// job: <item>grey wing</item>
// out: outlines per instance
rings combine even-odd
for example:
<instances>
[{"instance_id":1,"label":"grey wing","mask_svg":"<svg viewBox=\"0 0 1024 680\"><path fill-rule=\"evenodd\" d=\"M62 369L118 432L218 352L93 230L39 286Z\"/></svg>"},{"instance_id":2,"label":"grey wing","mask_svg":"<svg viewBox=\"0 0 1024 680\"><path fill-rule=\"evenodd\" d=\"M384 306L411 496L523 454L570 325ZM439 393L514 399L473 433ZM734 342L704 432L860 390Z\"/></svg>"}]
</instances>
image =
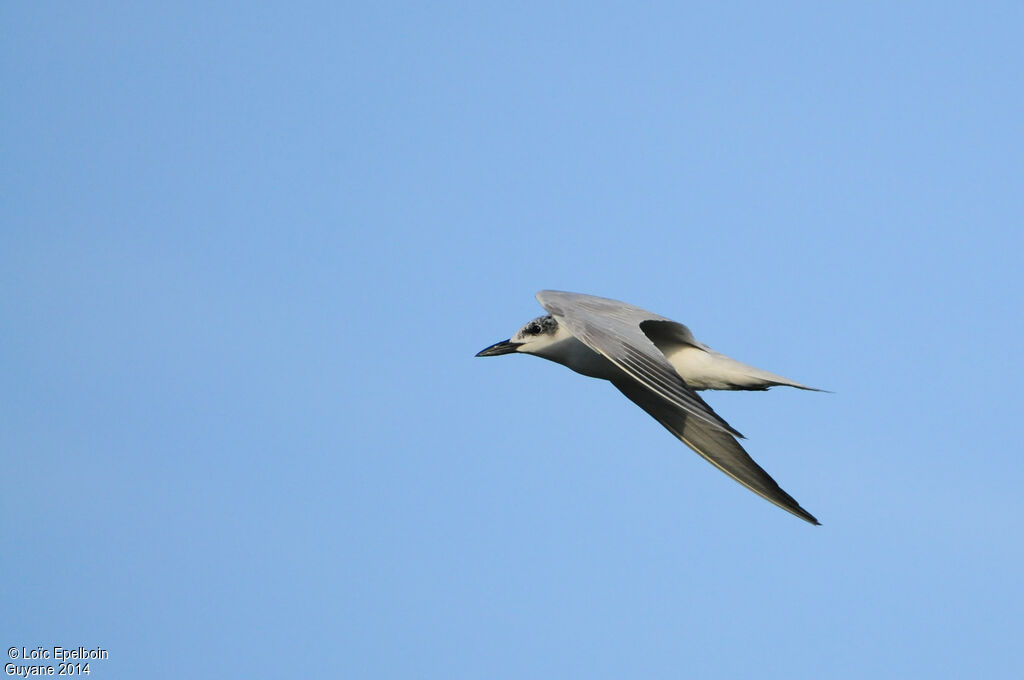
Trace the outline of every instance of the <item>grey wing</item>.
<instances>
[{"instance_id":1,"label":"grey wing","mask_svg":"<svg viewBox=\"0 0 1024 680\"><path fill-rule=\"evenodd\" d=\"M705 422L675 408L634 381L622 380L612 382L621 392L659 422L675 436L709 462L747 488L776 505L802 519L815 525L819 524L815 517L802 508L797 501L784 491L749 455L732 435L708 426Z\"/></svg>"},{"instance_id":2,"label":"grey wing","mask_svg":"<svg viewBox=\"0 0 1024 680\"><path fill-rule=\"evenodd\" d=\"M711 409L685 382L641 328L641 324L650 321L674 322L658 315L628 304L613 300L581 294L546 290L537 293L537 299L546 310L564 324L572 335L607 358L624 372L654 394L714 429L741 437L742 435Z\"/></svg>"}]
</instances>

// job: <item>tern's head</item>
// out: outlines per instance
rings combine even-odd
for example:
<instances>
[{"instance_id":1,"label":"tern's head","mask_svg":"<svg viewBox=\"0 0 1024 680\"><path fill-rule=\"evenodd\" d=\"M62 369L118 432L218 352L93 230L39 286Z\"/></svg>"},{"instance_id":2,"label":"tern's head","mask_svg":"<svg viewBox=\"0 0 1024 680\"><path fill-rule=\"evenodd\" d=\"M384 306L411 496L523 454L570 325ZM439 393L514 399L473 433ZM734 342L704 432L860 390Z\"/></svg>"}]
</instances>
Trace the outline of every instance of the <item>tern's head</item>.
<instances>
[{"instance_id":1,"label":"tern's head","mask_svg":"<svg viewBox=\"0 0 1024 680\"><path fill-rule=\"evenodd\" d=\"M521 328L514 336L507 340L496 343L479 352L476 356L494 356L517 352L536 354L545 347L562 339L558 321L549 314L532 320Z\"/></svg>"}]
</instances>

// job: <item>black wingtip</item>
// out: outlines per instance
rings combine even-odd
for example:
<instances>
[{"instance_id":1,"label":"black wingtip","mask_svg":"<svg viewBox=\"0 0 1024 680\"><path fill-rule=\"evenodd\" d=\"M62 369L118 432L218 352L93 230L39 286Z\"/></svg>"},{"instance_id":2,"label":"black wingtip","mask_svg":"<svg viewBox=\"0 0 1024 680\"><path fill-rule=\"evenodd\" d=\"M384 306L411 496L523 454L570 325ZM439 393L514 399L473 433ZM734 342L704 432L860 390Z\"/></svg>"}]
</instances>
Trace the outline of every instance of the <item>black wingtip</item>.
<instances>
[{"instance_id":1,"label":"black wingtip","mask_svg":"<svg viewBox=\"0 0 1024 680\"><path fill-rule=\"evenodd\" d=\"M821 526L821 524L816 518L801 507L797 506L797 508L790 510L790 512L800 518L815 526Z\"/></svg>"},{"instance_id":2,"label":"black wingtip","mask_svg":"<svg viewBox=\"0 0 1024 680\"><path fill-rule=\"evenodd\" d=\"M770 499L778 506L795 516L815 526L822 526L818 519L807 511L795 501L792 497L787 494L780 488L782 492L790 502L780 502Z\"/></svg>"}]
</instances>

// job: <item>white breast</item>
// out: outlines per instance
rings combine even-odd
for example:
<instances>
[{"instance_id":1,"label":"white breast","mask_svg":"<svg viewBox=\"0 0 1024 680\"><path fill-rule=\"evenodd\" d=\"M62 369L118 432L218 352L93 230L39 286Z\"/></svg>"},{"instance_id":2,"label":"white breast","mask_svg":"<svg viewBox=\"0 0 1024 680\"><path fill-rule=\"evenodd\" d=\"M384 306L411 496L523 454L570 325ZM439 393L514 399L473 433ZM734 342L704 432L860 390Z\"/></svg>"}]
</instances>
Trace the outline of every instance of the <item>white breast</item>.
<instances>
[{"instance_id":1,"label":"white breast","mask_svg":"<svg viewBox=\"0 0 1024 680\"><path fill-rule=\"evenodd\" d=\"M563 365L578 373L591 377L609 380L621 378L623 373L608 359L568 333L558 335L557 341L539 347L526 347L527 352Z\"/></svg>"}]
</instances>

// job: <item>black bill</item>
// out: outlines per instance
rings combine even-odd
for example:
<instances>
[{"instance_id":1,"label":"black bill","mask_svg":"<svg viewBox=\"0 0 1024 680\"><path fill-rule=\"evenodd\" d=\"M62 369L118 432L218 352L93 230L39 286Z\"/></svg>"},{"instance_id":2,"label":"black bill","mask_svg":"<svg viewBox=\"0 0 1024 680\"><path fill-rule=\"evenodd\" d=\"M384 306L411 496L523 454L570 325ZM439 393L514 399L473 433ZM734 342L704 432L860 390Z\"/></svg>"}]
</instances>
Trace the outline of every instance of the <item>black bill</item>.
<instances>
[{"instance_id":1,"label":"black bill","mask_svg":"<svg viewBox=\"0 0 1024 680\"><path fill-rule=\"evenodd\" d=\"M477 353L475 356L480 357L495 356L507 354L515 352L517 347L523 343L516 343L509 340L505 340L494 344Z\"/></svg>"}]
</instances>

